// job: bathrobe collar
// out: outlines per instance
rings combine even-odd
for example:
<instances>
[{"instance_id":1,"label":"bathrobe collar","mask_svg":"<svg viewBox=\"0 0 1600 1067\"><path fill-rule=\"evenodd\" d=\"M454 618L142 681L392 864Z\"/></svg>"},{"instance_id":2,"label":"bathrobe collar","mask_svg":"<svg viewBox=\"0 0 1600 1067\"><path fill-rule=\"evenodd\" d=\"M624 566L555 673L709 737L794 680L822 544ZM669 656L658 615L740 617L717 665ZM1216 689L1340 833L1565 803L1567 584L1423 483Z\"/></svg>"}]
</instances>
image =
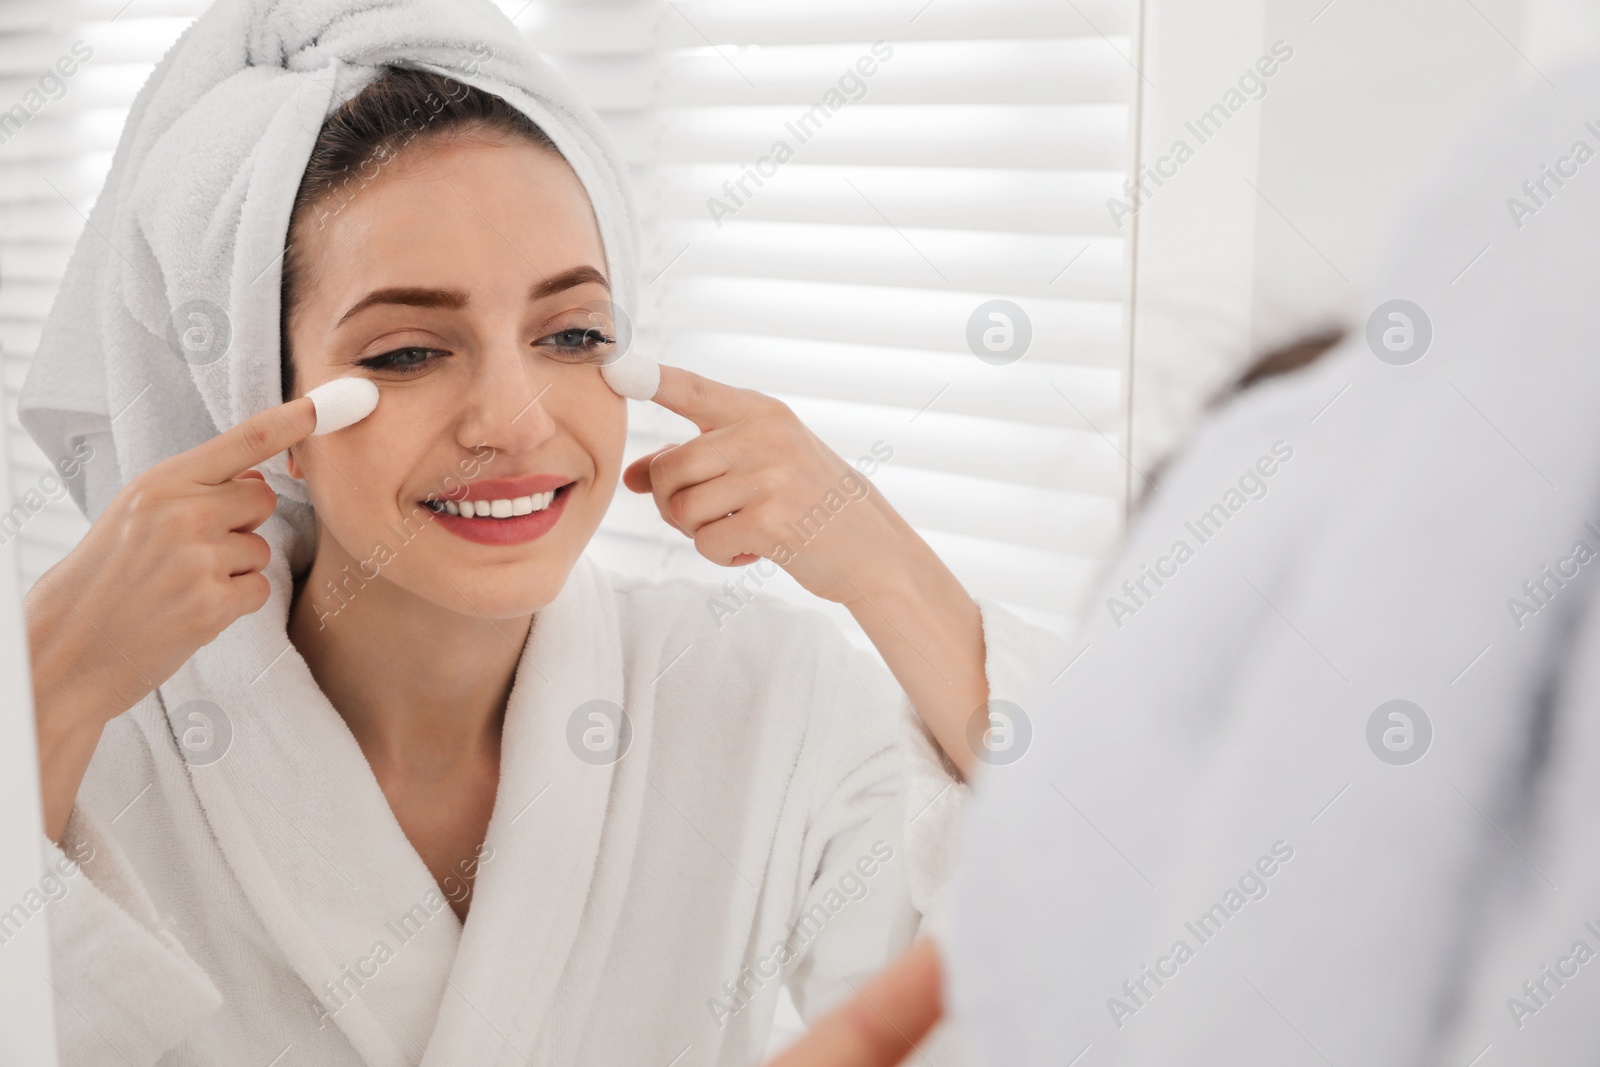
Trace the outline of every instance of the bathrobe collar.
<instances>
[{"instance_id":1,"label":"bathrobe collar","mask_svg":"<svg viewBox=\"0 0 1600 1067\"><path fill-rule=\"evenodd\" d=\"M159 688L178 747L209 825L240 887L291 968L307 985L307 1025L337 1025L372 1067L453 1062L458 1051L502 1048L509 1062L521 1062L540 1031L575 940L594 871L613 767L583 760L569 746L569 721L590 700L623 705L622 647L614 599L604 572L583 557L554 601L538 614L519 661L504 723L500 782L465 931L399 824L358 744L285 634L292 586L286 552L275 551L267 571L273 595L261 610L236 622ZM277 516L260 531L277 545L294 536Z\"/></svg>"}]
</instances>

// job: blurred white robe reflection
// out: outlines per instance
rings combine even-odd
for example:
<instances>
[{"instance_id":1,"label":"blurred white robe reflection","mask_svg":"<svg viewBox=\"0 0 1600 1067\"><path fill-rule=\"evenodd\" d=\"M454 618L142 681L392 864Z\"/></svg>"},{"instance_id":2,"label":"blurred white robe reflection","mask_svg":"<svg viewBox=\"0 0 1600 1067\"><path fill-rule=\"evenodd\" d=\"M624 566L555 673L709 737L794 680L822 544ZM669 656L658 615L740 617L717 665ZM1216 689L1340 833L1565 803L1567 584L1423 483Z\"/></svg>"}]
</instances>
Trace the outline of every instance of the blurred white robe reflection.
<instances>
[{"instance_id":1,"label":"blurred white robe reflection","mask_svg":"<svg viewBox=\"0 0 1600 1067\"><path fill-rule=\"evenodd\" d=\"M949 979L955 1013L983 1065L1128 1064L1561 1064L1593 1061L1600 1044L1600 965L1575 946L1600 952L1600 773L1600 584L1578 543L1600 550L1600 170L1548 181L1531 218L1507 207L1580 139L1599 146L1600 67L1592 64L1531 85L1476 126L1411 203L1399 243L1352 336L1318 366L1248 392L1206 428L1152 495L1058 683L1032 694L1036 742L1030 758L984 782L964 836ZM1131 616L1107 606L1178 540L1279 441L1294 449L1264 496L1236 508L1164 585L1148 584ZM1419 342L1432 336L1410 362L1397 327Z\"/></svg>"}]
</instances>

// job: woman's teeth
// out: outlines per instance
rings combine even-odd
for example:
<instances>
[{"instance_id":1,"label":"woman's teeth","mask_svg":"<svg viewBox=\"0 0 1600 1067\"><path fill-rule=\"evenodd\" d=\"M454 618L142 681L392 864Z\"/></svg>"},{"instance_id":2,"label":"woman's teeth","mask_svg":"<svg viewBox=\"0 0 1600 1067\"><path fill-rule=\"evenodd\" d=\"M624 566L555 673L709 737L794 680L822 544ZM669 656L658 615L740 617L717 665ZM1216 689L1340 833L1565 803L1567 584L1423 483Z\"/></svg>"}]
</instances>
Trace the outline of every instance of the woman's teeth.
<instances>
[{"instance_id":1,"label":"woman's teeth","mask_svg":"<svg viewBox=\"0 0 1600 1067\"><path fill-rule=\"evenodd\" d=\"M543 493L520 497L473 501L469 500L457 501L428 500L423 502L434 511L472 518L508 518L526 515L548 508L559 490L552 490Z\"/></svg>"}]
</instances>

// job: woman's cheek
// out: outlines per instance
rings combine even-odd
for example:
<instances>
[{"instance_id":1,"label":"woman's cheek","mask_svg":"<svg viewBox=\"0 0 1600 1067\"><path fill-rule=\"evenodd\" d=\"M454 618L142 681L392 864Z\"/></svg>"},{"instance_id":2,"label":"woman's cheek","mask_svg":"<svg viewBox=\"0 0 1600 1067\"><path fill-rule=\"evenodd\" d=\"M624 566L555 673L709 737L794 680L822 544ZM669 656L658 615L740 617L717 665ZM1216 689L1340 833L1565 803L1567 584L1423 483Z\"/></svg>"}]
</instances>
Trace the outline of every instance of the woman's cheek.
<instances>
[{"instance_id":1,"label":"woman's cheek","mask_svg":"<svg viewBox=\"0 0 1600 1067\"><path fill-rule=\"evenodd\" d=\"M402 484L404 435L396 432L398 428L391 420L378 420L376 412L366 420L320 440L303 460L314 503L324 515L372 516L380 520L387 518Z\"/></svg>"},{"instance_id":2,"label":"woman's cheek","mask_svg":"<svg viewBox=\"0 0 1600 1067\"><path fill-rule=\"evenodd\" d=\"M588 433L587 446L596 463L598 484L613 485L620 479L621 463L625 451L628 425L627 401L613 391L596 372L599 387L593 395L591 411L581 424Z\"/></svg>"}]
</instances>

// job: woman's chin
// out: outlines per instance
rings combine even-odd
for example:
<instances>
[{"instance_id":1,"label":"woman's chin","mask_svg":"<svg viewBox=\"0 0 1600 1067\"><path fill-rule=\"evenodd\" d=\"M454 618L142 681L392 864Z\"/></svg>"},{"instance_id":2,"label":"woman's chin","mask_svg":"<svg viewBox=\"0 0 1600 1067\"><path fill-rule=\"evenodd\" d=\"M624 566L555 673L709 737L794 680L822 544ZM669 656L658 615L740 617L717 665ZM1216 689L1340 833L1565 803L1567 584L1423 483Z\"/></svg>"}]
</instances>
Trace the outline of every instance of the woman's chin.
<instances>
[{"instance_id":1,"label":"woman's chin","mask_svg":"<svg viewBox=\"0 0 1600 1067\"><path fill-rule=\"evenodd\" d=\"M442 607L464 615L492 620L525 618L547 607L559 594L571 570L570 561L557 570L553 564L541 561L533 574L516 573L524 568L513 567L444 569L421 579L414 589ZM532 570L536 567L531 564L525 569Z\"/></svg>"}]
</instances>

